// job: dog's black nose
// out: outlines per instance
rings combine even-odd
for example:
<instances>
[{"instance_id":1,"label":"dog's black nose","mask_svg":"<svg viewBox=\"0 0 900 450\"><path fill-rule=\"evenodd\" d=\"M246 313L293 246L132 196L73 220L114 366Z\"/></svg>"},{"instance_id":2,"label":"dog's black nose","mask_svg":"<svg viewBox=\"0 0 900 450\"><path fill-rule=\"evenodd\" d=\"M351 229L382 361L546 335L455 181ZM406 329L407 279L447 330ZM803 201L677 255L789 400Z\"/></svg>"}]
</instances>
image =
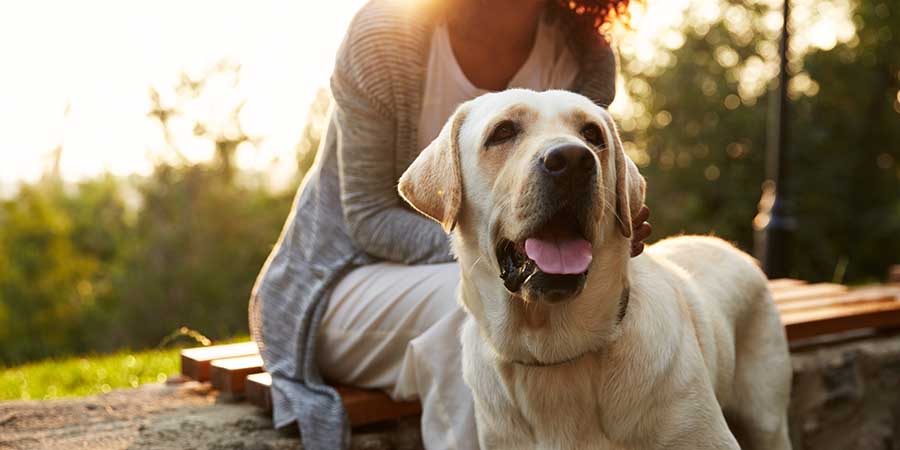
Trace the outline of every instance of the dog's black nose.
<instances>
[{"instance_id":1,"label":"dog's black nose","mask_svg":"<svg viewBox=\"0 0 900 450\"><path fill-rule=\"evenodd\" d=\"M570 178L572 182L580 182L587 181L594 171L595 165L595 160L591 150L581 145L573 144L562 144L554 147L548 150L543 159L542 163L542 167L545 172L555 178Z\"/></svg>"}]
</instances>

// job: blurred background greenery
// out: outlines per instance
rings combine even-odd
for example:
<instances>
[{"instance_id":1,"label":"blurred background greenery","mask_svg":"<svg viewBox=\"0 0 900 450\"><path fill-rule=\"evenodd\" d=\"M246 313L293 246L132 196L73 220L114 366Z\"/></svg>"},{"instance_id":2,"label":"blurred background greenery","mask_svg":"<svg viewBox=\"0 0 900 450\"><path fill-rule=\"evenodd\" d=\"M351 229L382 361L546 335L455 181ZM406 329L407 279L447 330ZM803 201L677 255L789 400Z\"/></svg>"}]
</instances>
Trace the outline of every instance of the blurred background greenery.
<instances>
[{"instance_id":1,"label":"blurred background greenery","mask_svg":"<svg viewBox=\"0 0 900 450\"><path fill-rule=\"evenodd\" d=\"M224 79L236 86L243 69L227 59L200 75L183 75L173 87L174 98L150 89L148 119L157 122L173 157L159 160L149 175L102 175L68 182L59 173L61 146L40 180L23 182L0 199L0 366L11 366L50 357L151 348L184 325L216 340L247 333L247 300L256 275L276 239L289 210L294 191L313 162L330 101L328 91L319 89L295 151L291 179L274 188L265 169L245 169L235 162L238 148L255 140L241 129L241 99L231 103L224 121L185 112L219 91L208 90L211 81ZM765 171L766 123L770 92L776 85L780 1L679 0L670 21L651 31L635 21L635 31L619 36L622 78L614 112L621 125L627 150L646 174L655 239L678 233L714 233L752 251L752 227ZM793 213L799 226L793 248L793 277L859 283L881 279L888 265L900 262L900 49L900 0L814 2L797 0L795 29L818 24L824 16L845 14L817 37L796 40L792 50L790 180ZM213 144L212 158L199 161L184 157L172 135L188 116L193 135ZM635 39L641 33L652 33L652 39ZM155 368L145 375L148 380L158 376Z\"/></svg>"},{"instance_id":2,"label":"blurred background greenery","mask_svg":"<svg viewBox=\"0 0 900 450\"><path fill-rule=\"evenodd\" d=\"M187 326L217 340L247 332L247 302L255 276L267 256L290 209L294 189L271 190L265 173L239 169L233 161L237 147L252 139L239 129L239 103L230 114L230 120L215 127L200 120L193 124L193 133L214 142L214 158L204 162L160 162L149 176L115 177L109 174L69 184L51 169L38 182L22 184L15 195L0 201L0 343L0 362L9 365L51 356L154 346L178 327ZM207 78L238 74L240 67L224 62L216 65L203 79L193 80L185 76L176 88L179 98L175 105L164 105L154 90L149 93L153 105L148 115L159 122L164 134L191 103L203 100ZM312 164L330 99L326 90L319 91L296 150L295 187Z\"/></svg>"},{"instance_id":3,"label":"blurred background greenery","mask_svg":"<svg viewBox=\"0 0 900 450\"><path fill-rule=\"evenodd\" d=\"M790 95L790 173L787 182L798 227L791 250L792 276L815 281L862 282L883 279L887 266L900 260L900 53L900 1L879 0L844 3L852 12L844 20L831 21L826 32L803 35L803 31L821 26L815 14L827 15L842 7L841 1L794 1ZM656 238L679 232L700 233L712 232L733 241L749 252L753 249L753 222L764 178L770 90L776 86L778 34L773 24L780 26L780 2L722 2L720 21L691 21L690 14L704 15L703 9L690 11L681 37L667 47L665 34L655 56L660 65L647 66L624 51L622 57L626 90L635 101L632 114L623 120L627 144L648 180L648 196Z\"/></svg>"}]
</instances>

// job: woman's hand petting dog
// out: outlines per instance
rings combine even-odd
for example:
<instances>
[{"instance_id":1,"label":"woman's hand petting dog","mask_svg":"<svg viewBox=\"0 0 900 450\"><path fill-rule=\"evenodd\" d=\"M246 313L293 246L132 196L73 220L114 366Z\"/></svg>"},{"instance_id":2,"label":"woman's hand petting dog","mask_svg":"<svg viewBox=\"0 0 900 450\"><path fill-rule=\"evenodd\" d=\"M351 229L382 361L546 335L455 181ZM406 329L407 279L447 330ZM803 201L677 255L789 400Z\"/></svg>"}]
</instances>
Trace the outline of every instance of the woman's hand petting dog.
<instances>
[{"instance_id":1,"label":"woman's hand petting dog","mask_svg":"<svg viewBox=\"0 0 900 450\"><path fill-rule=\"evenodd\" d=\"M633 230L631 248L631 256L635 257L641 254L644 249L644 240L649 237L652 231L652 226L647 221L651 212L645 204L633 219L632 222L632 228Z\"/></svg>"}]
</instances>

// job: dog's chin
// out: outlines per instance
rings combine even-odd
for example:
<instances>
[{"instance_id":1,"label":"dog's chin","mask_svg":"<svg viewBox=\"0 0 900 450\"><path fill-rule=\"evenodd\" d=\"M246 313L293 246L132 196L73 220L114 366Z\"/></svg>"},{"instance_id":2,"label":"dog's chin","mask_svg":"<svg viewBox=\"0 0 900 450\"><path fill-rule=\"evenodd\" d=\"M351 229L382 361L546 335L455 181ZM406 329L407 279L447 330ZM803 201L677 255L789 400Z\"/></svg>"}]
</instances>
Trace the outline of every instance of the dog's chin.
<instances>
[{"instance_id":1,"label":"dog's chin","mask_svg":"<svg viewBox=\"0 0 900 450\"><path fill-rule=\"evenodd\" d=\"M500 276L506 289L512 294L529 302L540 302L548 304L561 304L573 299L581 293L585 285L590 264L581 273L549 273L542 270L535 261L528 257L525 248L527 237L542 236L547 239L557 238L560 234L570 239L573 237L590 242L587 236L590 234L579 225L583 222L569 212L561 211L541 223L522 238L515 240L500 238L495 247L496 256L500 269Z\"/></svg>"},{"instance_id":2,"label":"dog's chin","mask_svg":"<svg viewBox=\"0 0 900 450\"><path fill-rule=\"evenodd\" d=\"M522 287L520 293L521 297L527 301L540 302L550 304L560 304L568 302L579 295L584 288L587 275L586 271L579 274L550 274L537 270Z\"/></svg>"}]
</instances>

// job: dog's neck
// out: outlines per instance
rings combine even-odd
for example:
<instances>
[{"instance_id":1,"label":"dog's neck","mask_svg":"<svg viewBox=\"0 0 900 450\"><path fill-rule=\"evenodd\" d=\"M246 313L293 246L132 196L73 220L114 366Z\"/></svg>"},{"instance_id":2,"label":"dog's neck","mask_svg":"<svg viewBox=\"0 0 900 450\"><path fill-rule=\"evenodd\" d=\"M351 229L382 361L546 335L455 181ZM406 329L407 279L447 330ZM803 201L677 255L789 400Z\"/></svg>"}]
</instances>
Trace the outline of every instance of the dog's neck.
<instances>
[{"instance_id":1,"label":"dog's neck","mask_svg":"<svg viewBox=\"0 0 900 450\"><path fill-rule=\"evenodd\" d=\"M577 361L584 357L597 352L597 350L587 350L579 355L559 361L548 362L532 361L509 360L508 362L517 365L528 367L553 367L563 365ZM619 303L619 311L617 325L621 323L625 316L630 298L630 288L627 284L622 290ZM499 359L503 359L501 355L497 355Z\"/></svg>"},{"instance_id":2,"label":"dog's neck","mask_svg":"<svg viewBox=\"0 0 900 450\"><path fill-rule=\"evenodd\" d=\"M506 291L496 269L463 242L456 242L461 272L460 294L462 302L477 324L481 333L500 361L513 362L528 365L547 365L569 362L586 354L602 350L618 336L621 322L625 316L629 297L628 272L628 242L617 239L596 249L594 260L584 291L577 297L563 304L556 305L527 301Z\"/></svg>"}]
</instances>

